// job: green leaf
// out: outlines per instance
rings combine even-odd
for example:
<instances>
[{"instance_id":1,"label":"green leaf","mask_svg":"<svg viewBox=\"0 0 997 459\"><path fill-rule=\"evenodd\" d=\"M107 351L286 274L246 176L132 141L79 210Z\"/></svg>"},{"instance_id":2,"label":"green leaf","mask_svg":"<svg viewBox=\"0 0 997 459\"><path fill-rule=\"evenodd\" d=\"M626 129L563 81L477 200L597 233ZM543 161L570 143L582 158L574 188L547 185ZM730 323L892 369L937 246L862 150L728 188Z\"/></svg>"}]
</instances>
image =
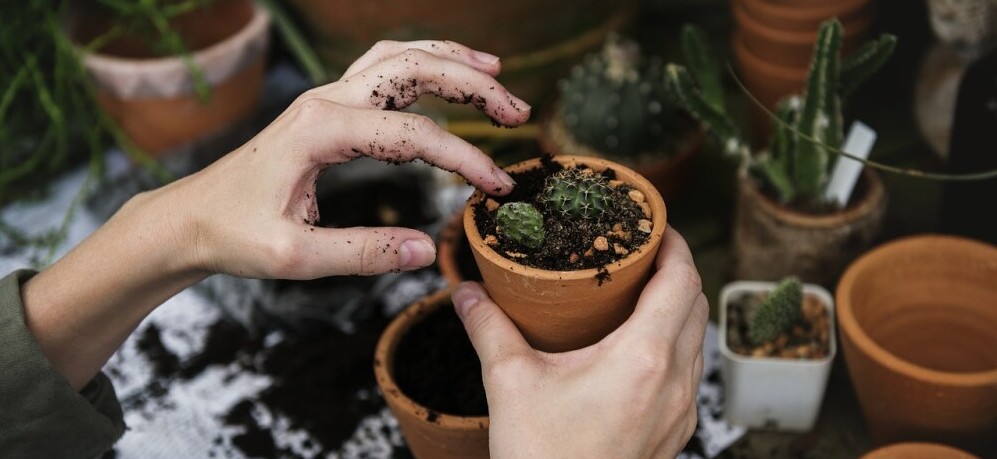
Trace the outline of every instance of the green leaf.
<instances>
[{"instance_id":1,"label":"green leaf","mask_svg":"<svg viewBox=\"0 0 997 459\"><path fill-rule=\"evenodd\" d=\"M844 60L841 66L841 72L839 84L839 93L842 98L846 98L860 85L873 74L880 69L890 57L895 49L897 40L896 36L889 34L883 34L875 40L866 43Z\"/></svg>"},{"instance_id":2,"label":"green leaf","mask_svg":"<svg viewBox=\"0 0 997 459\"><path fill-rule=\"evenodd\" d=\"M705 101L719 113L725 113L724 93L721 81L721 76L719 64L714 57L714 53L708 37L704 30L693 24L686 24L682 30L682 42L683 52L690 72L698 85Z\"/></svg>"}]
</instances>

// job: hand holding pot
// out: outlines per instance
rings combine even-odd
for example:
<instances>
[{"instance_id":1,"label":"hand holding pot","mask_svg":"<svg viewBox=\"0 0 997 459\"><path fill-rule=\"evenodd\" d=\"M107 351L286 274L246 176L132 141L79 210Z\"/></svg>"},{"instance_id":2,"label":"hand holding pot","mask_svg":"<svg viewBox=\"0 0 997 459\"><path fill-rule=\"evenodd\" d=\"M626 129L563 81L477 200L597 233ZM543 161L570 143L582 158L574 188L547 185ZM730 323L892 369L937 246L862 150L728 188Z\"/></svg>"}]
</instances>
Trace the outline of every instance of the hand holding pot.
<instances>
[{"instance_id":1,"label":"hand holding pot","mask_svg":"<svg viewBox=\"0 0 997 459\"><path fill-rule=\"evenodd\" d=\"M693 434L697 422L696 395L703 368L702 346L709 308L688 245L674 229L668 228L656 259L658 269L643 291L631 317L613 333L592 346L565 353L551 354L531 349L517 329L477 283L464 283L454 292L453 301L482 364L490 418L490 449L492 458L616 457L620 458L675 457Z\"/></svg>"}]
</instances>

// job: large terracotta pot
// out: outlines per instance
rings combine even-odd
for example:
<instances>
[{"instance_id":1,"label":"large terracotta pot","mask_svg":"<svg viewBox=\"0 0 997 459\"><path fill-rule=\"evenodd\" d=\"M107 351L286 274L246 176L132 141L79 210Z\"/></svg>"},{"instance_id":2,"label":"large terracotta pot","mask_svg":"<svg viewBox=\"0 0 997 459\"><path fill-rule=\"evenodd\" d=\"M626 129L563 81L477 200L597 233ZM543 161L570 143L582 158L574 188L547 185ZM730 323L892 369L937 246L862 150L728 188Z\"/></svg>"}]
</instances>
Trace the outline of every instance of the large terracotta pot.
<instances>
[{"instance_id":1,"label":"large terracotta pot","mask_svg":"<svg viewBox=\"0 0 997 459\"><path fill-rule=\"evenodd\" d=\"M861 177L850 204L840 211L828 214L816 215L802 213L781 205L759 190L757 183L753 179L741 177L739 181L733 240L735 260L734 277L738 279L775 281L790 275L796 275L805 281L831 287L847 265L872 243L881 226L886 207L886 194L878 175L866 169Z\"/></svg>"},{"instance_id":2,"label":"large terracotta pot","mask_svg":"<svg viewBox=\"0 0 997 459\"><path fill-rule=\"evenodd\" d=\"M861 459L978 459L977 457L964 451L940 444L915 442L906 442L885 446L874 450L862 456Z\"/></svg>"},{"instance_id":3,"label":"large terracotta pot","mask_svg":"<svg viewBox=\"0 0 997 459\"><path fill-rule=\"evenodd\" d=\"M415 402L399 388L394 376L395 357L400 341L411 328L430 313L442 307L451 307L450 296L453 289L446 289L414 303L399 314L383 332L375 351L374 370L377 383L390 409L398 421L409 448L415 457L422 459L472 459L489 457L488 438L489 417L466 417L443 413Z\"/></svg>"},{"instance_id":4,"label":"large terracotta pot","mask_svg":"<svg viewBox=\"0 0 997 459\"><path fill-rule=\"evenodd\" d=\"M563 164L575 163L599 170L613 169L619 179L645 194L651 209L652 230L647 244L624 258L605 267L608 279L596 269L569 271L548 271L519 264L502 256L484 242L475 222L473 206L486 198L479 190L470 198L463 214L464 229L488 293L517 326L527 340L534 348L549 352L559 352L577 349L596 343L623 323L632 313L639 295L652 273L655 256L666 227L666 208L661 196L649 181L632 170L607 160L591 157L565 155L553 157L554 161ZM512 173L540 167L540 159L533 159L505 168Z\"/></svg>"},{"instance_id":5,"label":"large terracotta pot","mask_svg":"<svg viewBox=\"0 0 997 459\"><path fill-rule=\"evenodd\" d=\"M269 13L246 0L227 0L216 3L212 8L178 17L174 30L182 34L195 62L212 88L210 99L203 102L195 93L194 80L186 63L178 56L160 57L153 56L142 41L115 41L97 53L86 54L82 62L96 81L98 103L121 127L135 145L151 154L159 154L218 131L250 115L257 106L262 94L266 50L269 42ZM81 43L102 27L83 20L77 21L89 25L76 27L74 34Z\"/></svg>"},{"instance_id":6,"label":"large terracotta pot","mask_svg":"<svg viewBox=\"0 0 997 459\"><path fill-rule=\"evenodd\" d=\"M706 132L698 126L689 130L682 139L678 140L678 145L675 151L662 151L651 160L646 159L636 162L628 158L612 157L579 142L571 134L564 124L563 117L558 115L559 109L556 105L542 118L540 133L538 139L542 152L558 155L575 155L599 157L610 159L633 169L639 174L651 181L668 203L678 197L691 174L693 155L701 148Z\"/></svg>"},{"instance_id":7,"label":"large terracotta pot","mask_svg":"<svg viewBox=\"0 0 997 459\"><path fill-rule=\"evenodd\" d=\"M881 443L900 441L929 441L950 444L987 457L997 457L997 313L997 247L973 240L947 236L930 235L912 237L885 244L869 252L850 265L837 288L838 317L845 359L873 440Z\"/></svg>"},{"instance_id":8,"label":"large terracotta pot","mask_svg":"<svg viewBox=\"0 0 997 459\"><path fill-rule=\"evenodd\" d=\"M394 0L378 0L359 2L348 0L289 0L308 25L317 50L330 66L341 71L379 40L449 39L501 57L503 70L498 80L523 100L538 107L554 92L556 80L561 77L586 53L599 47L608 33L626 25L634 15L636 2L632 0L618 2L607 0L515 0L480 2L456 0L437 0L430 2L414 2ZM448 115L462 115L461 111L437 105L438 110L448 109Z\"/></svg>"},{"instance_id":9,"label":"large terracotta pot","mask_svg":"<svg viewBox=\"0 0 997 459\"><path fill-rule=\"evenodd\" d=\"M455 285L466 280L481 281L481 275L474 260L470 246L464 232L463 221L463 211L454 214L441 231L437 241L437 266L448 285Z\"/></svg>"}]
</instances>

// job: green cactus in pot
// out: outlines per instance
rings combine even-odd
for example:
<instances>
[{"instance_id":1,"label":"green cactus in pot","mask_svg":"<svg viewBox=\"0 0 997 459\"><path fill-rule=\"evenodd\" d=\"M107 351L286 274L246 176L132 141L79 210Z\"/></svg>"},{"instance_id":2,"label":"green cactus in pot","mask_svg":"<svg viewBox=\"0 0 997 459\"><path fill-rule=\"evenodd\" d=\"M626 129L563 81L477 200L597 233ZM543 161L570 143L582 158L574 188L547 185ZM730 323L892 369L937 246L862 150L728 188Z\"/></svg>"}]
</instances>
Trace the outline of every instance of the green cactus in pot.
<instances>
[{"instance_id":1,"label":"green cactus in pot","mask_svg":"<svg viewBox=\"0 0 997 459\"><path fill-rule=\"evenodd\" d=\"M676 103L701 122L727 153L739 157L742 169L761 179L783 203L795 202L807 206L823 204L823 192L829 180L831 152L840 150L843 141L842 100L886 62L895 47L896 37L887 33L867 43L846 59L840 59L842 28L836 18L821 23L804 93L784 98L776 109L773 134L767 149L753 154L746 139L727 114L719 79L719 68L713 59L705 34L695 26L685 25L682 39L685 53L690 60L688 67L672 64L667 65L665 78L669 93Z\"/></svg>"},{"instance_id":2,"label":"green cactus in pot","mask_svg":"<svg viewBox=\"0 0 997 459\"><path fill-rule=\"evenodd\" d=\"M572 169L563 170L547 178L541 198L549 209L564 217L576 220L599 220L612 203L610 197L611 191L607 178L588 169Z\"/></svg>"},{"instance_id":3,"label":"green cactus in pot","mask_svg":"<svg viewBox=\"0 0 997 459\"><path fill-rule=\"evenodd\" d=\"M510 202L502 205L498 208L496 216L497 232L505 238L531 249L537 249L542 245L545 236L544 221L541 212L531 204L522 202Z\"/></svg>"},{"instance_id":4,"label":"green cactus in pot","mask_svg":"<svg viewBox=\"0 0 997 459\"><path fill-rule=\"evenodd\" d=\"M776 288L769 293L755 311L748 325L748 337L756 345L777 338L780 334L790 330L793 325L801 318L801 311L803 299L803 286L799 279L792 276L781 281Z\"/></svg>"}]
</instances>

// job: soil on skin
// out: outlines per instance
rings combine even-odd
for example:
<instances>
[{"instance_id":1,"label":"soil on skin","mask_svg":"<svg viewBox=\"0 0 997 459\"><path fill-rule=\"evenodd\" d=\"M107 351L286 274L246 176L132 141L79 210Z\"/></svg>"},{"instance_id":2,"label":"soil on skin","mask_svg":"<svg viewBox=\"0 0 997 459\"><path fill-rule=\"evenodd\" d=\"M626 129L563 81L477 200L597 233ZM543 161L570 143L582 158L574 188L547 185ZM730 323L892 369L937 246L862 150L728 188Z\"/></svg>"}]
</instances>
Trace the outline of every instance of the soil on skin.
<instances>
[{"instance_id":1,"label":"soil on skin","mask_svg":"<svg viewBox=\"0 0 997 459\"><path fill-rule=\"evenodd\" d=\"M815 295L804 295L801 318L790 330L769 341L758 344L752 343L748 337L748 323L754 312L764 299L766 294L748 293L732 299L727 306L727 345L735 353L746 356L797 359L818 359L827 356L830 351L829 347L830 322L827 309Z\"/></svg>"},{"instance_id":2,"label":"soil on skin","mask_svg":"<svg viewBox=\"0 0 997 459\"><path fill-rule=\"evenodd\" d=\"M552 271L569 271L604 267L640 250L650 236L638 230L638 220L650 219L627 194L632 188L624 183L614 190L610 200L611 205L600 220L564 220L549 211L538 199L544 186L546 178L563 169L563 166L551 160L550 156L542 156L540 168L511 174L517 184L510 195L490 197L500 204L508 202L530 202L544 215L545 237L540 249L531 249L506 239L496 232L495 212L490 212L484 202L474 205L474 215L476 224L483 238L489 235L497 235L498 243L492 247L496 252L521 264ZM606 237L609 249L605 250L589 250L598 236ZM625 238L614 234L613 227L621 224ZM615 179L615 171L607 170L600 173L610 180ZM626 254L619 254L615 249L616 244L625 249Z\"/></svg>"},{"instance_id":3,"label":"soil on skin","mask_svg":"<svg viewBox=\"0 0 997 459\"><path fill-rule=\"evenodd\" d=\"M393 370L399 389L416 402L428 408L427 420L431 422L441 413L463 416L488 416L488 410L479 360L467 336L462 324L451 306L446 305L430 313L420 322L414 325L399 343Z\"/></svg>"}]
</instances>

